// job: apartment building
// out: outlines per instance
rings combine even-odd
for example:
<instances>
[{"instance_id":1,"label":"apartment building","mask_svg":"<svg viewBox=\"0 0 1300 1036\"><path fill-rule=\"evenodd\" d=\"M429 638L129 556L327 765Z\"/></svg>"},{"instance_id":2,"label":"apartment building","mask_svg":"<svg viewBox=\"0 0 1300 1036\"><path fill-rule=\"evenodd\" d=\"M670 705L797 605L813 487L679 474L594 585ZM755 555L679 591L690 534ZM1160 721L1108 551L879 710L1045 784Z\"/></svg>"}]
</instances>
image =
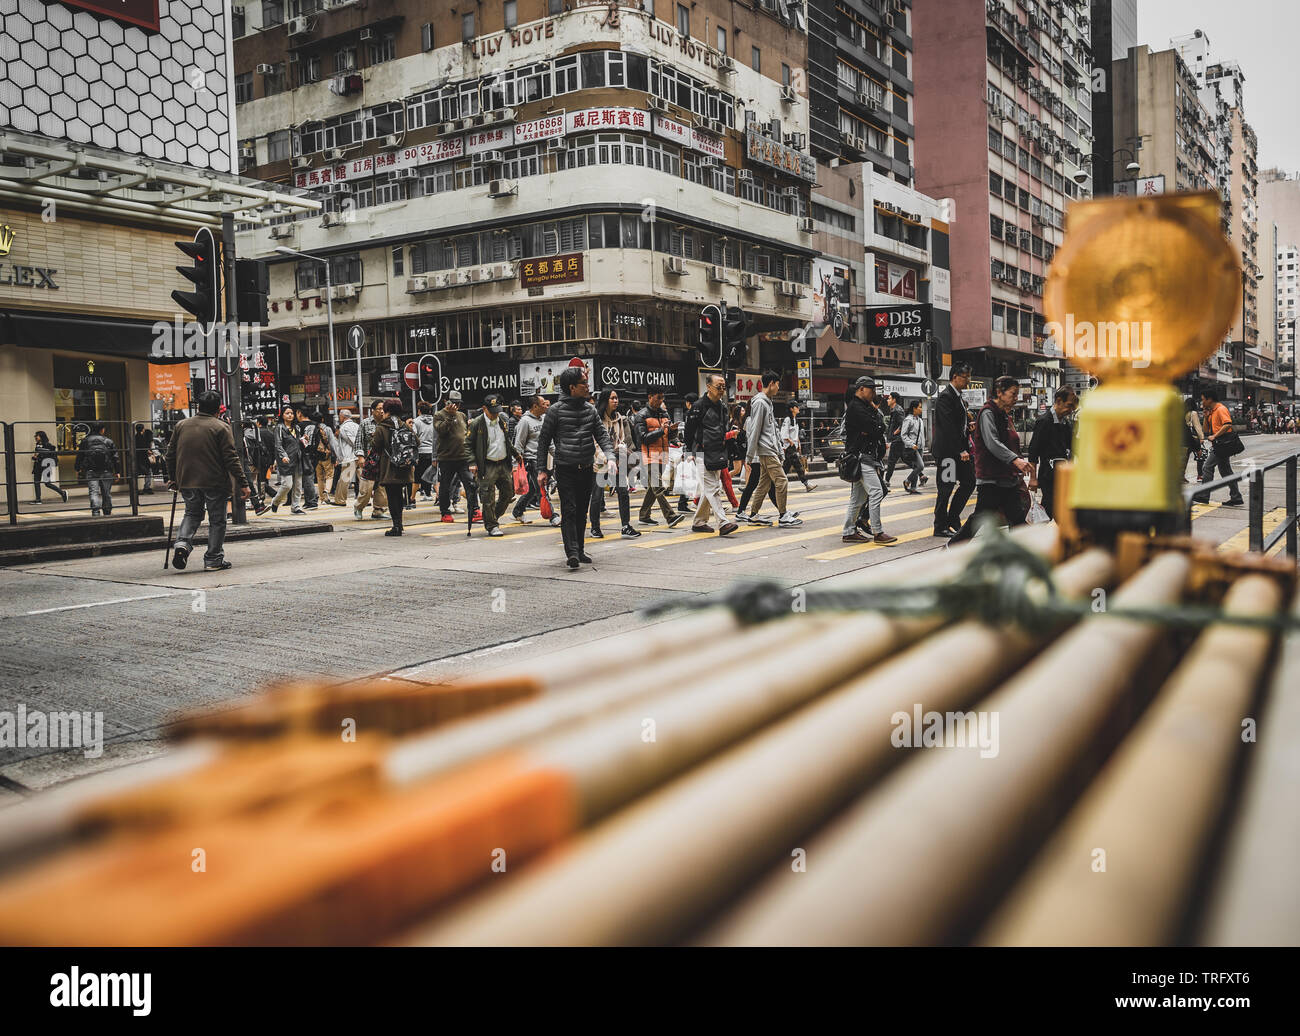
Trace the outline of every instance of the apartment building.
<instances>
[{"instance_id":1,"label":"apartment building","mask_svg":"<svg viewBox=\"0 0 1300 1036\"><path fill-rule=\"evenodd\" d=\"M236 7L235 78L239 150L245 169L321 192L329 210L324 219L292 219L243 234L242 252L278 258L286 248L328 261L331 299L324 299L326 262L289 255L272 265L270 331L293 369L290 395L309 404L327 402L329 356L337 357L339 397L397 390L400 363L426 352L439 356L444 389L457 388L474 404L487 390L524 394L535 376L580 356L593 366L593 389L665 387L671 400L700 389L694 332L701 304L723 300L751 317L751 364L758 363L757 335L787 334L810 319L814 249L809 197L817 168L808 148L807 86L794 73L806 66L806 10L788 0L588 3L572 0L461 0L416 9L395 0L263 2ZM360 386L344 336L353 323L364 329ZM331 307L336 331L332 344L325 329Z\"/></svg>"},{"instance_id":2,"label":"apartment building","mask_svg":"<svg viewBox=\"0 0 1300 1036\"><path fill-rule=\"evenodd\" d=\"M1093 150L1091 95L1090 16L1086 2L1014 0L955 0L942 6L942 17L917 17L913 37L915 57L916 188L931 198L952 198L957 214L950 236L952 357L971 362L982 379L1008 374L1019 377L1028 389L1050 390L1064 374L1060 359L1046 355L1042 293L1049 264L1063 240L1066 206L1091 192L1082 185Z\"/></svg>"},{"instance_id":3,"label":"apartment building","mask_svg":"<svg viewBox=\"0 0 1300 1036\"><path fill-rule=\"evenodd\" d=\"M1300 283L1297 279L1300 266L1300 178L1277 169L1267 169L1260 172L1259 201L1259 223L1261 235L1266 236L1271 226L1276 243L1275 256L1274 325L1279 377L1291 397L1296 396L1296 338L1295 319L1300 313Z\"/></svg>"},{"instance_id":4,"label":"apartment building","mask_svg":"<svg viewBox=\"0 0 1300 1036\"><path fill-rule=\"evenodd\" d=\"M1114 131L1115 107L1112 85L1114 78L1113 62L1127 56L1129 48L1137 46L1137 0L1090 0L1091 54L1094 70L1092 86L1092 104L1094 140L1092 166L1094 196L1106 196L1114 193L1115 178L1113 164L1119 149L1126 149L1125 167L1136 160L1135 151L1140 148L1140 141L1127 141L1117 138ZM1125 179L1134 179L1133 172L1125 169Z\"/></svg>"}]
</instances>

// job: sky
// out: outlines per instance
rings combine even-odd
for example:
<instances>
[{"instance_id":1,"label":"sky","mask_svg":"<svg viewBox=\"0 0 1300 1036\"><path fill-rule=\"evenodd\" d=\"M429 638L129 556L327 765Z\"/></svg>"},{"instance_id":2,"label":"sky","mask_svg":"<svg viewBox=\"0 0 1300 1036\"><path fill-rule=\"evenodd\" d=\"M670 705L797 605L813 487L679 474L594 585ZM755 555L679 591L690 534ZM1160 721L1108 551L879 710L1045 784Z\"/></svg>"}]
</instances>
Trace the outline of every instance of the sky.
<instances>
[{"instance_id":1,"label":"sky","mask_svg":"<svg viewBox=\"0 0 1300 1036\"><path fill-rule=\"evenodd\" d=\"M1300 173L1300 66L1294 44L1300 37L1300 0L1138 0L1138 38L1154 51L1168 49L1170 38L1201 29L1209 36L1211 61L1237 61L1245 76L1245 117L1255 130L1259 142L1258 163L1260 170L1276 166L1291 174Z\"/></svg>"}]
</instances>

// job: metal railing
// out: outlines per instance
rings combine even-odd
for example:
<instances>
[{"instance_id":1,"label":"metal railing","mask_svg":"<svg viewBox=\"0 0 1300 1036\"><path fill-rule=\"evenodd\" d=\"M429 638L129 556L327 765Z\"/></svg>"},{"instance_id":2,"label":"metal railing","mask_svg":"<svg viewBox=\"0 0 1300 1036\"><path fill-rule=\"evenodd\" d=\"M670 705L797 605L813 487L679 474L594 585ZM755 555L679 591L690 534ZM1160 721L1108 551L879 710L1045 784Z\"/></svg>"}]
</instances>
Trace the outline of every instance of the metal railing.
<instances>
[{"instance_id":1,"label":"metal railing","mask_svg":"<svg viewBox=\"0 0 1300 1036\"><path fill-rule=\"evenodd\" d=\"M1192 498L1198 495L1207 495L1216 489L1235 486L1243 481L1249 481L1248 510L1249 550L1256 553L1267 553L1285 536L1286 554L1293 559L1297 559L1298 532L1297 495L1297 472L1300 451L1264 465L1250 459L1241 471L1207 482L1187 486L1183 492L1188 511L1188 524L1190 528ZM1276 467L1285 467L1286 512L1284 521L1266 537L1264 533L1264 475Z\"/></svg>"}]
</instances>

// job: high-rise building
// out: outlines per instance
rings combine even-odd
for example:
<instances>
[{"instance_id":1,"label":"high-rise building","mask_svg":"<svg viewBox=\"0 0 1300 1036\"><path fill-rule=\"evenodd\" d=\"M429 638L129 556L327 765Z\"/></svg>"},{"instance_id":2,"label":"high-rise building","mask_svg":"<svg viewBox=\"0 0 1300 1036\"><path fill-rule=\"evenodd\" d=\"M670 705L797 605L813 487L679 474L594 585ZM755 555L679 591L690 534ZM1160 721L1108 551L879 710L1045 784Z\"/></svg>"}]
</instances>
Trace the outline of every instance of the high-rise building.
<instances>
[{"instance_id":1,"label":"high-rise building","mask_svg":"<svg viewBox=\"0 0 1300 1036\"><path fill-rule=\"evenodd\" d=\"M1093 152L1088 8L1085 2L1012 2L1008 0L951 0L936 17L917 16L915 26L916 188L933 198L954 198L957 217L951 228L953 358L971 361L980 377L1014 374L1030 389L1051 387L1063 375L1060 360L1046 356L1042 293L1048 267L1062 241L1066 204L1090 193L1081 185Z\"/></svg>"},{"instance_id":2,"label":"high-rise building","mask_svg":"<svg viewBox=\"0 0 1300 1036\"><path fill-rule=\"evenodd\" d=\"M1094 178L1093 193L1099 197L1114 193L1114 179L1113 165L1119 149L1127 149L1128 155L1123 165L1136 161L1134 142L1116 139L1114 131L1113 61L1127 57L1128 49L1137 45L1137 0L1090 0L1091 44L1090 52L1093 64L1092 101L1094 139L1092 169ZM1134 174L1127 170L1124 179L1134 179Z\"/></svg>"},{"instance_id":3,"label":"high-rise building","mask_svg":"<svg viewBox=\"0 0 1300 1036\"><path fill-rule=\"evenodd\" d=\"M1270 227L1275 241L1275 278L1272 296L1274 308L1274 326L1279 379L1290 396L1296 395L1296 318L1300 313L1300 193L1300 178L1277 169L1261 170L1259 190L1259 223L1261 238L1267 238Z\"/></svg>"},{"instance_id":4,"label":"high-rise building","mask_svg":"<svg viewBox=\"0 0 1300 1036\"><path fill-rule=\"evenodd\" d=\"M277 247L301 252L271 266L271 335L284 342L296 376L288 387L295 402L325 403L329 357L336 356L340 397L396 391L401 363L428 351L440 357L443 388L460 390L472 405L487 391L524 394L575 356L592 363L592 389L614 388L638 397L657 384L675 401L700 387L695 341L700 305L721 300L743 307L752 320L747 365L757 363L757 335L786 337L784 369L794 371L787 334L810 319L813 248L809 193L817 172L808 142L806 10L794 0L771 0L749 7L722 0L591 3L551 0L496 0L415 8L398 0L269 2L236 7L235 82L240 155L260 175L321 191L329 210L324 220L291 219L246 234L246 251L274 257ZM345 334L353 323L364 328L360 387ZM327 337L326 265L328 261L335 336Z\"/></svg>"}]
</instances>

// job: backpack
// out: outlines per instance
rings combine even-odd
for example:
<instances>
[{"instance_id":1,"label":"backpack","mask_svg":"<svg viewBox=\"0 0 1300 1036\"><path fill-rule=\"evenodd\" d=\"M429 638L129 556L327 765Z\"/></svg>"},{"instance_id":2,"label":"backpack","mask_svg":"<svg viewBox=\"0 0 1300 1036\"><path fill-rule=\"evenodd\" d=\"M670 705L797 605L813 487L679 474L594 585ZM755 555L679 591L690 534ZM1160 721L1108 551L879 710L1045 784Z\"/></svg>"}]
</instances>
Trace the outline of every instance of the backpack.
<instances>
[{"instance_id":1,"label":"backpack","mask_svg":"<svg viewBox=\"0 0 1300 1036\"><path fill-rule=\"evenodd\" d=\"M92 442L85 455L85 469L92 471L109 471L113 470L112 454L102 437L95 437L98 441Z\"/></svg>"},{"instance_id":2,"label":"backpack","mask_svg":"<svg viewBox=\"0 0 1300 1036\"><path fill-rule=\"evenodd\" d=\"M414 464L418 450L418 437L413 430L402 424L391 432L387 450L388 459L391 466L400 467L407 467Z\"/></svg>"}]
</instances>

